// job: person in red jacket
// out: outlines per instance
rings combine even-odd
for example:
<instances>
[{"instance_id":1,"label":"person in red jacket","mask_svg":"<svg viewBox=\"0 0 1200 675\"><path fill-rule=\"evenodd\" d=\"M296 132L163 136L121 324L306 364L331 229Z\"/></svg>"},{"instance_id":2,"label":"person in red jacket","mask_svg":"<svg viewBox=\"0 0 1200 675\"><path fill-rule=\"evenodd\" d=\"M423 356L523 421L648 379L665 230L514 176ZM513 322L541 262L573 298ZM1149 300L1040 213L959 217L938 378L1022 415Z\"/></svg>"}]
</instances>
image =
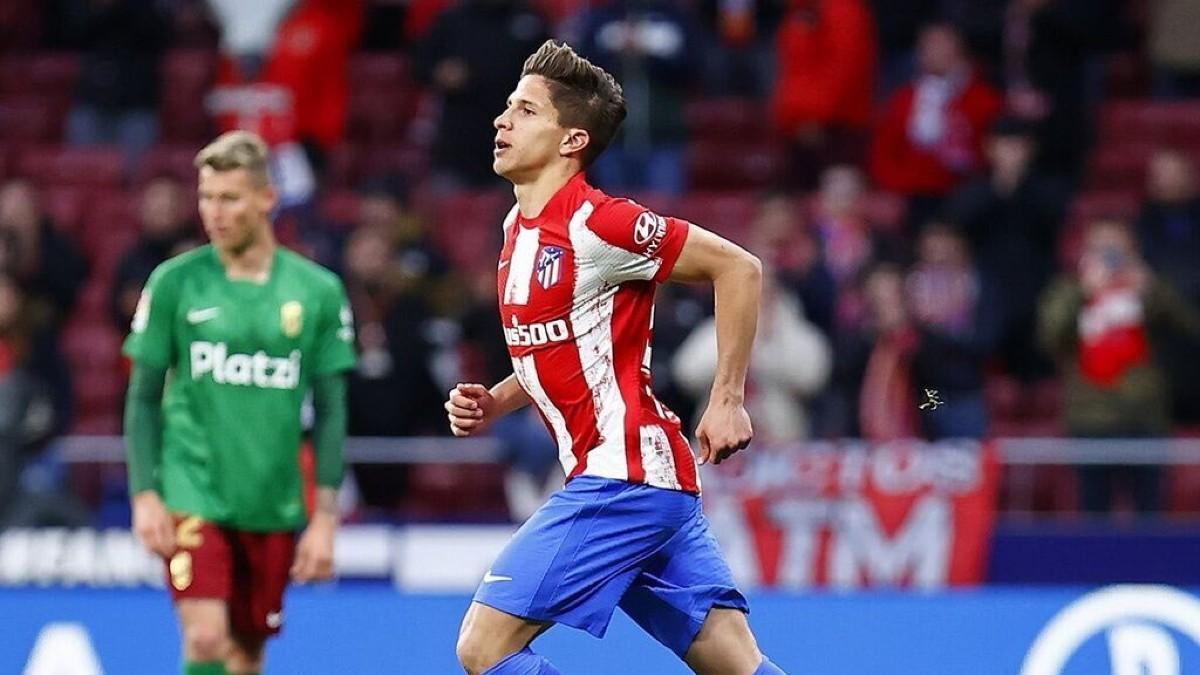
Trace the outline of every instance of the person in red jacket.
<instances>
[{"instance_id":1,"label":"person in red jacket","mask_svg":"<svg viewBox=\"0 0 1200 675\"><path fill-rule=\"evenodd\" d=\"M899 89L887 100L876 126L870 160L871 174L881 187L909 197L909 223L920 222L935 214L943 199L965 179L984 166L983 141L990 127L1002 111L1003 101L1000 94L982 79L971 63L956 29L947 24L933 24L922 30L918 46L918 73L912 81Z\"/></svg>"},{"instance_id":2,"label":"person in red jacket","mask_svg":"<svg viewBox=\"0 0 1200 675\"><path fill-rule=\"evenodd\" d=\"M322 158L343 138L349 105L347 63L359 36L364 6L362 0L299 0L282 19L268 50L262 54L223 53L210 105L222 130L242 129L260 134L271 147L275 164L274 169L283 206L306 202L315 190Z\"/></svg>"},{"instance_id":3,"label":"person in red jacket","mask_svg":"<svg viewBox=\"0 0 1200 675\"><path fill-rule=\"evenodd\" d=\"M805 187L813 187L822 168L832 163L858 163L871 119L877 57L876 33L871 14L864 0L791 0L788 12L777 34L778 85L771 104L772 119L775 126L797 148L794 176Z\"/></svg>"}]
</instances>

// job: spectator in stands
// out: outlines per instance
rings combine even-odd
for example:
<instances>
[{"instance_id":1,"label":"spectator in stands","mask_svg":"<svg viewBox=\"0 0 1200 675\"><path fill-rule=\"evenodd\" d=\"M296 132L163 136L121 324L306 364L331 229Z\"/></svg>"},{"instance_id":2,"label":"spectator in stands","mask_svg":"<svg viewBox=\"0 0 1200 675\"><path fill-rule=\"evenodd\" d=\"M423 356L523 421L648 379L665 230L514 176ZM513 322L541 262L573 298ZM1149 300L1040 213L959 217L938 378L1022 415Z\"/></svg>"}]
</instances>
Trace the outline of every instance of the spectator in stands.
<instances>
[{"instance_id":1,"label":"spectator in stands","mask_svg":"<svg viewBox=\"0 0 1200 675\"><path fill-rule=\"evenodd\" d=\"M29 182L15 178L0 186L0 272L13 278L20 287L35 318L33 348L30 357L30 368L50 387L56 420L61 430L69 425L72 409L71 377L61 353L60 338L61 328L73 308L79 291L88 274L88 264L74 242L58 231L49 218L42 212L37 192Z\"/></svg>"},{"instance_id":2,"label":"spectator in stands","mask_svg":"<svg viewBox=\"0 0 1200 675\"><path fill-rule=\"evenodd\" d=\"M872 175L881 187L908 197L908 222L910 229L929 220L937 214L944 199L960 184L983 167L983 139L1003 108L1001 96L979 76L964 49L958 32L949 24L934 24L922 30L918 48L918 72L913 81L897 90L887 101L877 124L870 161Z\"/></svg>"},{"instance_id":3,"label":"spectator in stands","mask_svg":"<svg viewBox=\"0 0 1200 675\"><path fill-rule=\"evenodd\" d=\"M494 187L501 185L491 166L495 132L493 122L511 91L512 78L521 71L524 61L549 35L545 20L523 0L465 0L441 14L414 52L414 63L419 78L441 97L441 111L431 153L431 187L437 192Z\"/></svg>"},{"instance_id":4,"label":"spectator in stands","mask_svg":"<svg viewBox=\"0 0 1200 675\"><path fill-rule=\"evenodd\" d=\"M724 96L728 95L761 98L766 97L774 80L775 64L774 38L789 0L701 0L695 4L697 15L705 31L707 44L703 75L708 94Z\"/></svg>"},{"instance_id":5,"label":"spectator in stands","mask_svg":"<svg viewBox=\"0 0 1200 675\"><path fill-rule=\"evenodd\" d=\"M950 199L946 211L948 220L961 228L984 275L1002 281L1003 311L1005 319L999 350L1008 372L1026 382L1050 375L1053 367L1041 354L1035 339L1037 300L1057 269L1058 236L1062 226L1067 195L1060 182L1032 167L1036 147L1031 126L1017 117L1005 117L993 126L985 147L991 172L963 186Z\"/></svg>"},{"instance_id":6,"label":"spectator in stands","mask_svg":"<svg viewBox=\"0 0 1200 675\"><path fill-rule=\"evenodd\" d=\"M861 170L849 165L838 165L825 170L821 177L821 183L813 220L815 230L819 236L823 266L832 276L836 291L832 322L836 329L858 325L861 321L865 305L862 301L860 277L875 262L886 261L901 264L906 258L902 243L896 238L876 228L868 219L865 206L866 186ZM823 305L819 301L812 304L819 318Z\"/></svg>"},{"instance_id":7,"label":"spectator in stands","mask_svg":"<svg viewBox=\"0 0 1200 675\"><path fill-rule=\"evenodd\" d=\"M195 247L203 243L199 225L188 215L191 211L183 186L175 179L163 176L152 180L143 188L140 207L141 226L138 241L122 257L116 269L111 291L110 311L116 329L123 334L128 331L143 287L155 267L168 258Z\"/></svg>"},{"instance_id":8,"label":"spectator in stands","mask_svg":"<svg viewBox=\"0 0 1200 675\"><path fill-rule=\"evenodd\" d=\"M56 417L48 385L37 373L32 360L36 351L38 308L31 304L15 279L0 272L0 532L7 527L47 525L81 526L88 522L87 514L74 499L46 485L33 492L25 486L22 479L25 470L62 426Z\"/></svg>"},{"instance_id":9,"label":"spectator in stands","mask_svg":"<svg viewBox=\"0 0 1200 675\"><path fill-rule=\"evenodd\" d=\"M431 311L405 271L395 262L395 243L390 231L373 225L363 225L355 230L345 248L344 279L355 319L359 361L348 381L348 432L357 436L399 436L440 434L444 431L430 411L439 409L441 396L429 369L434 348L426 336ZM407 473L404 467L354 467L354 474L364 502L373 506L391 506L401 498Z\"/></svg>"},{"instance_id":10,"label":"spectator in stands","mask_svg":"<svg viewBox=\"0 0 1200 675\"><path fill-rule=\"evenodd\" d=\"M283 208L306 203L314 196L327 155L344 136L349 103L347 71L349 58L359 38L364 10L364 0L272 0L268 2L245 2L241 0L208 0L222 27L222 55L210 104L223 130L244 129L260 134L271 146L272 170Z\"/></svg>"},{"instance_id":11,"label":"spectator in stands","mask_svg":"<svg viewBox=\"0 0 1200 675\"><path fill-rule=\"evenodd\" d=\"M644 190L677 196L685 190L687 180L684 159L687 130L683 114L685 100L699 62L700 45L694 21L677 0L614 0L586 11L580 19L579 53L610 73L621 83L627 93L628 114L619 134L588 171L589 179L599 188L620 192Z\"/></svg>"},{"instance_id":12,"label":"spectator in stands","mask_svg":"<svg viewBox=\"0 0 1200 675\"><path fill-rule=\"evenodd\" d=\"M1122 28L1118 8L1124 4L1119 0L1015 0L1008 5L1004 34L1005 80L1008 107L1011 112L1036 124L1040 151L1037 160L1040 168L1068 179L1076 179L1092 138L1088 114L1090 67L1095 56L1118 40Z\"/></svg>"},{"instance_id":13,"label":"spectator in stands","mask_svg":"<svg viewBox=\"0 0 1200 675\"><path fill-rule=\"evenodd\" d=\"M140 156L155 143L158 137L158 118L160 66L168 35L167 24L156 3L139 0L75 0L66 14L68 43L82 51L81 71L76 87L74 106L67 120L66 140L75 145L119 144L125 154L127 167L132 170Z\"/></svg>"},{"instance_id":14,"label":"spectator in stands","mask_svg":"<svg viewBox=\"0 0 1200 675\"><path fill-rule=\"evenodd\" d=\"M763 196L759 203L758 211L750 229L748 245L773 269L780 285L797 298L804 310L805 317L828 335L832 332L837 290L837 284L824 259L820 236L808 221L797 200L787 192L772 192Z\"/></svg>"},{"instance_id":15,"label":"spectator in stands","mask_svg":"<svg viewBox=\"0 0 1200 675\"><path fill-rule=\"evenodd\" d=\"M1191 0L1159 0L1150 5L1150 11L1147 40L1150 61L1154 69L1154 92L1156 96L1164 99L1200 97L1200 42L1196 38L1196 26L1200 26L1200 5Z\"/></svg>"},{"instance_id":16,"label":"spectator in stands","mask_svg":"<svg viewBox=\"0 0 1200 675\"><path fill-rule=\"evenodd\" d=\"M1149 165L1146 201L1143 205L1136 226L1137 235L1148 266L1156 271L1164 281L1180 292L1193 308L1200 308L1200 194L1197 190L1196 167L1190 158L1176 150L1161 150L1153 156ZM1193 341L1174 335L1166 335L1162 343L1164 361L1172 364L1167 373L1172 385L1175 420L1191 424L1200 423L1200 361L1194 358L1196 347Z\"/></svg>"},{"instance_id":17,"label":"spectator in stands","mask_svg":"<svg viewBox=\"0 0 1200 675\"><path fill-rule=\"evenodd\" d=\"M921 28L934 22L939 16L940 0L870 0L871 12L874 18L878 36L880 63L878 78L878 92L885 98L912 78L915 71L915 48Z\"/></svg>"},{"instance_id":18,"label":"spectator in stands","mask_svg":"<svg viewBox=\"0 0 1200 675\"><path fill-rule=\"evenodd\" d=\"M411 207L408 183L400 175L377 176L366 181L359 191L359 227L378 229L387 233L391 239L392 264L405 291L424 298L430 309L440 316L457 315L462 308L461 293L448 261L434 243L429 233L427 221Z\"/></svg>"},{"instance_id":19,"label":"spectator in stands","mask_svg":"<svg viewBox=\"0 0 1200 675\"><path fill-rule=\"evenodd\" d=\"M905 299L919 341L913 354L912 374L919 401L925 400L919 395L926 389L935 390L947 405L939 409L926 411L921 418L925 436L933 440L948 438L983 438L988 431L988 417L984 399L984 367L1001 333L1003 312L993 279L981 273L972 260L967 243L960 232L945 223L932 222L922 230L916 246L917 260L905 279Z\"/></svg>"},{"instance_id":20,"label":"spectator in stands","mask_svg":"<svg viewBox=\"0 0 1200 675\"><path fill-rule=\"evenodd\" d=\"M746 407L754 419L756 440L770 444L794 443L809 438L811 433L806 403L825 386L831 369L831 350L825 335L804 317L804 309L797 298L778 282L774 269L764 269L762 302L747 379ZM717 368L717 333L714 319L708 318L699 323L675 354L671 363L674 379L699 401L699 415L705 408Z\"/></svg>"},{"instance_id":21,"label":"spectator in stands","mask_svg":"<svg viewBox=\"0 0 1200 675\"><path fill-rule=\"evenodd\" d=\"M821 169L833 163L860 163L864 159L867 131L871 120L877 64L875 28L866 0L792 0L777 35L778 78L772 103L772 116L775 127L791 142L793 150L792 178L804 189L813 188Z\"/></svg>"},{"instance_id":22,"label":"spectator in stands","mask_svg":"<svg viewBox=\"0 0 1200 675\"><path fill-rule=\"evenodd\" d=\"M1170 397L1165 371L1174 367L1157 348L1157 334L1168 331L1182 332L1194 338L1200 335L1200 317L1165 280L1151 273L1137 249L1133 233L1123 222L1102 220L1089 225L1076 275L1055 282L1045 295L1040 308L1039 336L1046 350L1058 359L1064 380L1065 429L1071 436L1097 438L1140 438L1165 436L1170 430ZM1133 503L1140 512L1154 511L1160 506L1159 471L1154 467L1116 466L1083 467L1080 472L1083 507L1090 511L1104 511L1111 508L1114 482L1131 483Z\"/></svg>"},{"instance_id":23,"label":"spectator in stands","mask_svg":"<svg viewBox=\"0 0 1200 675\"><path fill-rule=\"evenodd\" d=\"M879 441L920 436L919 404L912 375L912 358L919 342L905 300L903 268L884 261L864 270L860 278L861 293L866 309L859 324L841 327L835 343L834 375L826 415L826 436L850 436Z\"/></svg>"}]
</instances>

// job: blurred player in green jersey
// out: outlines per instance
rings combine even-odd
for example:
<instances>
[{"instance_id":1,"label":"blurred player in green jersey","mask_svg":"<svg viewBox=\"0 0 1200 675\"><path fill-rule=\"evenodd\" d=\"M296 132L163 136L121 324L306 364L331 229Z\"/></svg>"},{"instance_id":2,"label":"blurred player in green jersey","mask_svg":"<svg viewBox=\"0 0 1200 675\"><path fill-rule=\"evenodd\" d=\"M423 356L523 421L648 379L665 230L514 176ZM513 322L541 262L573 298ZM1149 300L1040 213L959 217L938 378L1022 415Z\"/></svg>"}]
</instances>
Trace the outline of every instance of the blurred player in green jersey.
<instances>
[{"instance_id":1,"label":"blurred player in green jersey","mask_svg":"<svg viewBox=\"0 0 1200 675\"><path fill-rule=\"evenodd\" d=\"M355 363L353 324L343 286L334 274L276 244L269 216L277 201L268 173L268 150L261 138L246 132L229 132L197 154L199 210L210 244L167 260L154 271L144 289L123 351L134 361L125 418L134 530L148 548L163 557L182 630L184 675L260 673L266 639L280 630L283 622L282 597L290 577L300 583L332 576L334 536L338 521L336 491L342 478L346 412L344 374ZM311 389L315 414L313 437L316 460L317 500L311 519L307 511L299 459L302 403Z\"/></svg>"}]
</instances>

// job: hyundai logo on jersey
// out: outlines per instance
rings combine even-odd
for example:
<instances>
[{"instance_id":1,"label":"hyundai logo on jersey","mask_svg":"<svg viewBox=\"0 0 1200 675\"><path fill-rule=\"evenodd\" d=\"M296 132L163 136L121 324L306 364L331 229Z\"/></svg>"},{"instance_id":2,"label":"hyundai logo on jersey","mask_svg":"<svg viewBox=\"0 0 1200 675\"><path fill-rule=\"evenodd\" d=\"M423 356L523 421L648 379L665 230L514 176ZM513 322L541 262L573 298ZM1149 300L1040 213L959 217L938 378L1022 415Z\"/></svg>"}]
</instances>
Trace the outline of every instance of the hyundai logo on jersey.
<instances>
[{"instance_id":1,"label":"hyundai logo on jersey","mask_svg":"<svg viewBox=\"0 0 1200 675\"><path fill-rule=\"evenodd\" d=\"M557 283L560 279L564 249L556 246L543 247L536 266L536 273L539 283L543 289L548 289Z\"/></svg>"}]
</instances>

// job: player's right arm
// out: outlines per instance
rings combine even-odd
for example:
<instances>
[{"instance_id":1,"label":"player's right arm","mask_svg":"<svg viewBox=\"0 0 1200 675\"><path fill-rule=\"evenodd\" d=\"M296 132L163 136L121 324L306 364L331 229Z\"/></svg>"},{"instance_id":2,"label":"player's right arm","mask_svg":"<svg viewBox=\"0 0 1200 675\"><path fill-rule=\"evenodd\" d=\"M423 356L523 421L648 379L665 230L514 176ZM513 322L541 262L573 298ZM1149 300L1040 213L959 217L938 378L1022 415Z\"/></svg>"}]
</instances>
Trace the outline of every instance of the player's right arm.
<instances>
[{"instance_id":1,"label":"player's right arm","mask_svg":"<svg viewBox=\"0 0 1200 675\"><path fill-rule=\"evenodd\" d=\"M444 407L447 412L452 433L460 438L480 434L495 420L529 404L531 400L519 383L514 373L489 389L478 383L460 383L450 390Z\"/></svg>"},{"instance_id":2,"label":"player's right arm","mask_svg":"<svg viewBox=\"0 0 1200 675\"><path fill-rule=\"evenodd\" d=\"M161 498L159 480L162 457L163 428L164 424L162 407L167 371L173 360L173 318L175 314L176 294L172 280L161 265L150 278L139 302L124 349L125 354L134 361L127 396L125 414L125 435L129 484L133 515L133 529L148 549L163 556L173 555L175 547L175 530L173 520Z\"/></svg>"}]
</instances>

